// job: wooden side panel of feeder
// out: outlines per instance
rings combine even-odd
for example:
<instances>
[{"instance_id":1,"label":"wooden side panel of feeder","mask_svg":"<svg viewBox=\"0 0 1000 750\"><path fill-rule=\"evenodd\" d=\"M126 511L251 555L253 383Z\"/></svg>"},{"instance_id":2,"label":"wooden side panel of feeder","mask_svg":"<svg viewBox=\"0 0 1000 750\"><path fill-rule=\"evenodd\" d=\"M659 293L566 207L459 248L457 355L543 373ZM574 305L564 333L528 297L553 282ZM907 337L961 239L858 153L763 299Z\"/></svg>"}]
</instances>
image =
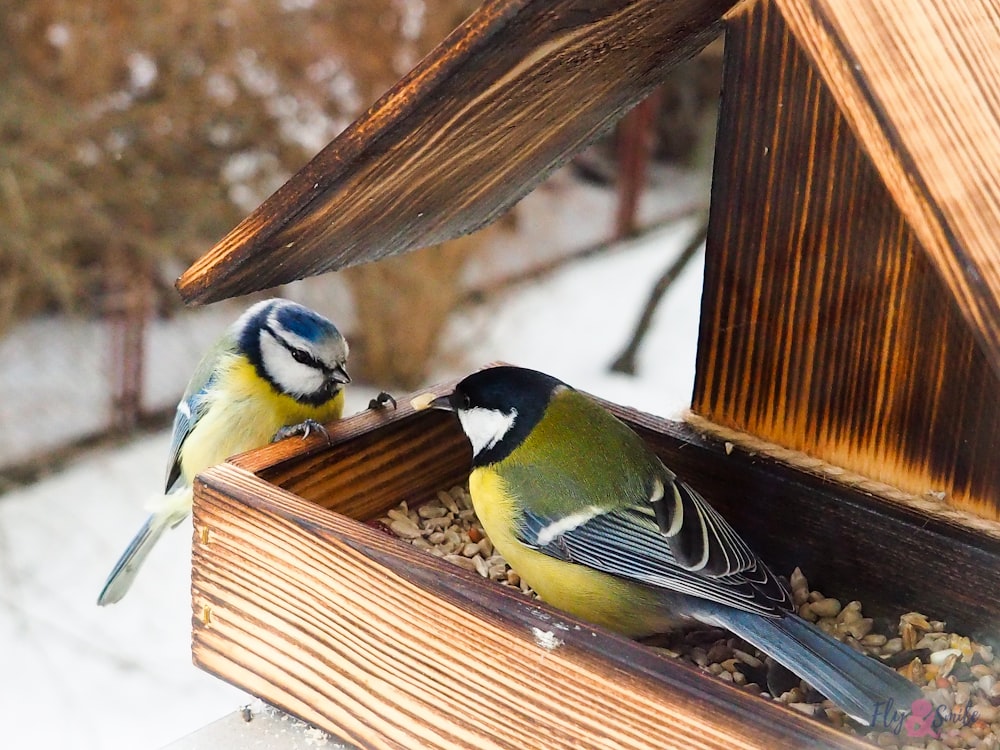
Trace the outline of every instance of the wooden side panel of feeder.
<instances>
[{"instance_id":1,"label":"wooden side panel of feeder","mask_svg":"<svg viewBox=\"0 0 1000 750\"><path fill-rule=\"evenodd\" d=\"M1000 383L950 292L940 278L830 94L771 3L742 4L729 20L724 91L713 191L694 403L693 410L714 422L805 453L922 497L945 497L948 504L1000 519L1000 462L995 459L1000 430Z\"/></svg>"},{"instance_id":2,"label":"wooden side panel of feeder","mask_svg":"<svg viewBox=\"0 0 1000 750\"><path fill-rule=\"evenodd\" d=\"M995 371L1000 377L1000 252L997 247L1000 225L1000 6L993 0L964 0L955 3L936 0L866 0L857 3L838 0L774 0L867 152L921 243L928 259L955 300Z\"/></svg>"}]
</instances>

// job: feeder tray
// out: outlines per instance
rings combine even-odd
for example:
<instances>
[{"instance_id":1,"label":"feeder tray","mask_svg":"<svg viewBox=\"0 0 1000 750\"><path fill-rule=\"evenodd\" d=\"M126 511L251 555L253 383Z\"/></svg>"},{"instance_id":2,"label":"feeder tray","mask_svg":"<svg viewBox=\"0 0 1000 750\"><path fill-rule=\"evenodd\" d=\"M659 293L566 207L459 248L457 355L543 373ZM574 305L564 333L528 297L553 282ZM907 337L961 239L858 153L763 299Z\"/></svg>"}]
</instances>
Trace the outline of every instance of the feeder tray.
<instances>
[{"instance_id":1,"label":"feeder tray","mask_svg":"<svg viewBox=\"0 0 1000 750\"><path fill-rule=\"evenodd\" d=\"M202 474L194 492L193 653L197 666L331 733L364 748L596 748L871 747L864 741L725 683L691 666L588 624L417 549L366 523L406 499L414 505L464 480L471 468L468 444L452 414L413 411L402 398L397 412L366 412L330 426L331 442L293 439L246 454ZM890 617L915 608L986 641L985 624L1000 621L1000 540L986 533L840 486L698 435L688 426L605 404L642 435L664 461L705 495L777 571L801 565L816 587L835 597L864 600L866 613Z\"/></svg>"}]
</instances>

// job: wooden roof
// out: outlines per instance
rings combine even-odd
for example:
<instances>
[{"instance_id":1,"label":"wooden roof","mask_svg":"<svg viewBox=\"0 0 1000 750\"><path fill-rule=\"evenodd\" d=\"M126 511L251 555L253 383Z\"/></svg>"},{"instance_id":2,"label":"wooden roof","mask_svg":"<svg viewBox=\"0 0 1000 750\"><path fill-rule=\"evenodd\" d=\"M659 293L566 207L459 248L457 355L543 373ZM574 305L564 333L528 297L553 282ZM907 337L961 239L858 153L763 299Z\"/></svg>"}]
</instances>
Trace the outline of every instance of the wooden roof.
<instances>
[{"instance_id":1,"label":"wooden roof","mask_svg":"<svg viewBox=\"0 0 1000 750\"><path fill-rule=\"evenodd\" d=\"M650 92L673 65L689 57L722 32L721 16L736 0L489 0L382 98L186 272L177 285L186 302L210 302L426 246L459 236L490 222Z\"/></svg>"}]
</instances>

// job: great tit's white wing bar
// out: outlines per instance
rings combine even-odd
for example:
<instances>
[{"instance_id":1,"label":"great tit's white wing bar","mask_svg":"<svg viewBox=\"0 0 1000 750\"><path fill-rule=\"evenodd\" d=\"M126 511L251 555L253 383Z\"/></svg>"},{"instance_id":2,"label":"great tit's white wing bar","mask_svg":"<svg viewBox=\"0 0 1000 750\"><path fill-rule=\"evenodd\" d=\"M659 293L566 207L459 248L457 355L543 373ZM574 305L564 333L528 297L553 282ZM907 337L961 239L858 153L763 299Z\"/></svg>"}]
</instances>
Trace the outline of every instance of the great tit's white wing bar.
<instances>
[{"instance_id":1,"label":"great tit's white wing bar","mask_svg":"<svg viewBox=\"0 0 1000 750\"><path fill-rule=\"evenodd\" d=\"M517 531L522 542L553 557L587 566L600 571L648 585L673 591L765 616L778 616L792 610L790 594L760 560L754 557L751 565L741 572L723 576L708 575L704 570L689 570L677 562L651 508L636 506L593 515L573 526L525 510ZM559 533L550 533L556 527Z\"/></svg>"}]
</instances>

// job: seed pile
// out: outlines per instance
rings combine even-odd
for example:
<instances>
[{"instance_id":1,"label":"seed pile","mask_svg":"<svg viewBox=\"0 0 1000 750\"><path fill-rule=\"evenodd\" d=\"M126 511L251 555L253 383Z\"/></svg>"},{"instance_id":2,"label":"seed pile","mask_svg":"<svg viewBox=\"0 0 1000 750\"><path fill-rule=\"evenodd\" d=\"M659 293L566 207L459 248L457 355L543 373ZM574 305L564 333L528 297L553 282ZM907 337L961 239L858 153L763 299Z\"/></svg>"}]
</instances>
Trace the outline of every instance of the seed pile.
<instances>
[{"instance_id":1,"label":"seed pile","mask_svg":"<svg viewBox=\"0 0 1000 750\"><path fill-rule=\"evenodd\" d=\"M396 536L434 555L503 585L517 588L527 595L534 595L530 588L494 549L476 517L468 490L458 485L447 491L439 491L435 497L412 510L405 500L376 522Z\"/></svg>"},{"instance_id":2,"label":"seed pile","mask_svg":"<svg viewBox=\"0 0 1000 750\"><path fill-rule=\"evenodd\" d=\"M789 580L798 613L832 636L873 657L879 658L919 686L944 720L927 734L909 732L903 722L893 723L880 715L870 727L858 725L811 687L781 668L771 672L771 658L723 630L698 630L667 637L665 651L693 662L703 669L762 697L778 700L807 715L824 720L852 734L863 734L880 747L937 750L949 748L980 748L988 750L1000 749L1000 658L995 657L992 649L946 629L946 622L930 620L916 611L901 615L893 633L875 632L873 619L864 617L860 601L844 604L809 588L806 577L796 568Z\"/></svg>"},{"instance_id":3,"label":"seed pile","mask_svg":"<svg viewBox=\"0 0 1000 750\"><path fill-rule=\"evenodd\" d=\"M912 612L901 615L894 632L876 632L873 619L864 617L860 601L843 604L809 588L806 577L796 568L789 580L798 613L821 629L858 650L881 659L919 686L944 720L931 731L914 737L901 722L895 725L878 717L871 727L859 726L809 685L779 667L773 669L771 658L723 630L692 630L648 642L675 657L684 659L717 676L761 697L778 700L807 715L824 721L853 734L864 734L878 746L911 749L975 748L1000 750L1000 657L995 657L992 649L946 629L946 623ZM467 489L457 486L411 509L405 501L377 521L396 536L479 575L533 596L533 592L494 550L477 519Z\"/></svg>"}]
</instances>

